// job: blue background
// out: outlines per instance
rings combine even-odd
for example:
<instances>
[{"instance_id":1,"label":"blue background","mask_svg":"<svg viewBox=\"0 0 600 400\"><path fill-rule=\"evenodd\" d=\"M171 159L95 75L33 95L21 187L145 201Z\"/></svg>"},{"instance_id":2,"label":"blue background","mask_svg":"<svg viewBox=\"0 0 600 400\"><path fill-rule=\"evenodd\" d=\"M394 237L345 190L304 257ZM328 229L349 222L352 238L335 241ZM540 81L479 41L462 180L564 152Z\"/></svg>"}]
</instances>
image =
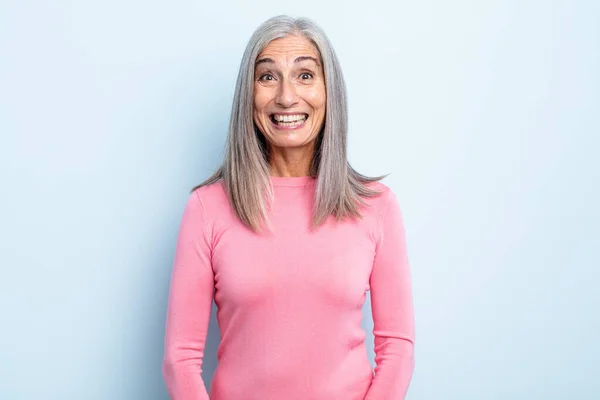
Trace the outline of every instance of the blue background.
<instances>
[{"instance_id":1,"label":"blue background","mask_svg":"<svg viewBox=\"0 0 600 400\"><path fill-rule=\"evenodd\" d=\"M254 29L268 17L281 13L311 17L326 30L342 62L350 97L350 158L357 170L367 174L393 173L385 182L396 191L404 213L413 278L417 325L416 368L408 400L600 399L600 283L600 160L600 7L598 1L400 1L338 2L224 1L54 0L3 0L0 4L0 306L0 399L167 400L160 369L169 279L179 221L190 188L211 174L221 160L236 74L244 47ZM208 382L214 369L218 331L213 318L206 360ZM372 357L371 323L366 303L364 324Z\"/></svg>"}]
</instances>

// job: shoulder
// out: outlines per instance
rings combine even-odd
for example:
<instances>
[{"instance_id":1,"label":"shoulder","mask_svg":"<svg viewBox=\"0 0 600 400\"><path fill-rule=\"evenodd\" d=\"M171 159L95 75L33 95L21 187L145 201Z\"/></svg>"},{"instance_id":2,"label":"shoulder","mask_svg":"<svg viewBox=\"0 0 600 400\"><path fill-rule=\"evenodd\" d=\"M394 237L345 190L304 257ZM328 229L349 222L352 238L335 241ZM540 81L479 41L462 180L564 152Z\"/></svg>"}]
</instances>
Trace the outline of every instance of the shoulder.
<instances>
[{"instance_id":1,"label":"shoulder","mask_svg":"<svg viewBox=\"0 0 600 400\"><path fill-rule=\"evenodd\" d=\"M376 181L365 184L366 187L378 193L371 197L363 197L363 201L368 207L369 212L375 214L379 217L383 215L390 202L397 203L396 196L393 190L389 186L385 184L380 181Z\"/></svg>"},{"instance_id":2,"label":"shoulder","mask_svg":"<svg viewBox=\"0 0 600 400\"><path fill-rule=\"evenodd\" d=\"M227 217L232 215L226 193L220 181L215 183L195 188L188 195L187 200L183 214L183 224L197 230L201 225L204 232L212 232L216 222L229 219Z\"/></svg>"},{"instance_id":3,"label":"shoulder","mask_svg":"<svg viewBox=\"0 0 600 400\"><path fill-rule=\"evenodd\" d=\"M209 203L215 199L220 200L224 196L226 197L225 189L223 185L223 181L221 180L211 184L205 185L196 188L191 192L202 202L209 202Z\"/></svg>"},{"instance_id":4,"label":"shoulder","mask_svg":"<svg viewBox=\"0 0 600 400\"><path fill-rule=\"evenodd\" d=\"M373 221L377 231L381 231L387 225L402 225L403 223L402 211L396 194L393 189L378 180L377 182L371 182L366 186L379 193L372 197L364 198L365 206L366 204L364 214Z\"/></svg>"},{"instance_id":5,"label":"shoulder","mask_svg":"<svg viewBox=\"0 0 600 400\"><path fill-rule=\"evenodd\" d=\"M217 181L217 182L199 187L193 190L190 195L190 200L199 203L204 212L210 215L221 211L225 208L228 208L229 204L226 192L224 187L222 181Z\"/></svg>"},{"instance_id":6,"label":"shoulder","mask_svg":"<svg viewBox=\"0 0 600 400\"><path fill-rule=\"evenodd\" d=\"M374 236L377 243L380 243L389 232L399 232L403 235L404 227L402 212L396 194L390 187L380 182L374 182L369 184L370 188L380 193L374 197L370 198L371 206L369 210L371 217L374 221Z\"/></svg>"}]
</instances>

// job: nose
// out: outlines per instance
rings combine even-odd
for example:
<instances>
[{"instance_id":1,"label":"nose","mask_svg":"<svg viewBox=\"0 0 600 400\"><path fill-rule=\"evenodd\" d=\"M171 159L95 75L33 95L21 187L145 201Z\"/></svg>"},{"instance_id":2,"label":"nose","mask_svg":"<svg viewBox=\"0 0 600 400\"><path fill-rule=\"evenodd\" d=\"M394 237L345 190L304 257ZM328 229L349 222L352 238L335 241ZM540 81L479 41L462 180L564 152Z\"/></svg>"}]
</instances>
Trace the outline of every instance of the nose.
<instances>
[{"instance_id":1,"label":"nose","mask_svg":"<svg viewBox=\"0 0 600 400\"><path fill-rule=\"evenodd\" d=\"M290 108L298 103L298 99L294 83L284 78L279 86L275 102L279 105L286 108Z\"/></svg>"}]
</instances>

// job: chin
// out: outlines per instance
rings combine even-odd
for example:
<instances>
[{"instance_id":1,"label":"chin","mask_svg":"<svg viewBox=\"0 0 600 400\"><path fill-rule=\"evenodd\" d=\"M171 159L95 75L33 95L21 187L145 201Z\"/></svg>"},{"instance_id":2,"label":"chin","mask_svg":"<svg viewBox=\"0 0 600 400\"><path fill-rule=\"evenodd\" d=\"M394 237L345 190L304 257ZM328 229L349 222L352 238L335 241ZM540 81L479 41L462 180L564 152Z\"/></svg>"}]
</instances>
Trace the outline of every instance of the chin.
<instances>
[{"instance_id":1,"label":"chin","mask_svg":"<svg viewBox=\"0 0 600 400\"><path fill-rule=\"evenodd\" d=\"M295 141L279 141L276 143L274 143L275 146L281 148L299 148L304 147L310 145L310 142L306 142L302 141L303 142Z\"/></svg>"}]
</instances>

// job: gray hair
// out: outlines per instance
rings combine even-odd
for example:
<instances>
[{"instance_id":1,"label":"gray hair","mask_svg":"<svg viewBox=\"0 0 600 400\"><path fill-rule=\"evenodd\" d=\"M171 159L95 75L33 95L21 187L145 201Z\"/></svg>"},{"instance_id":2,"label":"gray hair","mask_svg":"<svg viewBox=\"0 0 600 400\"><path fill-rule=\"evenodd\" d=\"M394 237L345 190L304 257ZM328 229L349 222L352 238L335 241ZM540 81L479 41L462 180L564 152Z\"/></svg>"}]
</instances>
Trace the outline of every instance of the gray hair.
<instances>
[{"instance_id":1,"label":"gray hair","mask_svg":"<svg viewBox=\"0 0 600 400\"><path fill-rule=\"evenodd\" d=\"M305 37L313 43L320 55L324 71L326 91L326 107L324 125L316 140L314 153L309 174L317 178L312 225L313 229L320 225L331 215L339 220L350 217L362 217L359 209L364 203L362 197L372 197L380 193L366 186L371 182L381 180L385 176L369 177L357 173L347 161L347 134L348 120L346 87L338 59L327 37L320 27L307 18L296 18L282 15L268 19L253 33L244 52L237 79L230 119L224 162L213 175L194 189L222 180L233 210L242 222L257 233L268 224L268 207L273 200L273 189L271 185L266 140L255 125L253 118L253 106L255 63L259 54L271 41L293 35Z\"/></svg>"}]
</instances>

